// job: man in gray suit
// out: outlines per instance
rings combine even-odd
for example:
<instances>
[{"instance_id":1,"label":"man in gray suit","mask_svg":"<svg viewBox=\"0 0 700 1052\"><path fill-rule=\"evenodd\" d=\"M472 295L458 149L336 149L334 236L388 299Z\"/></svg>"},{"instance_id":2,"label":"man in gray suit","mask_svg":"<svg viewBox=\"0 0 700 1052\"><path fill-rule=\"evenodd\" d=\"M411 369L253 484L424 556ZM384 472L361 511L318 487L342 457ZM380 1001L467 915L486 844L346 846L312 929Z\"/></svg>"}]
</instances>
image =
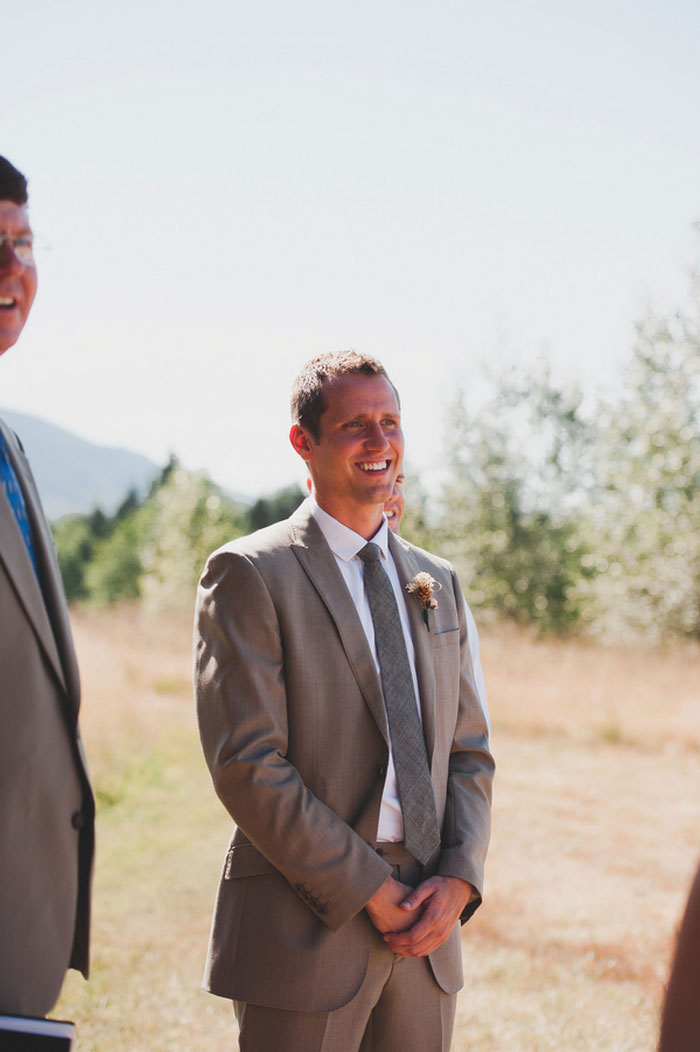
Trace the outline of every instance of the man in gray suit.
<instances>
[{"instance_id":1,"label":"man in gray suit","mask_svg":"<svg viewBox=\"0 0 700 1052\"><path fill-rule=\"evenodd\" d=\"M0 1013L43 1015L55 1004L68 966L88 974L89 903L94 839L94 805L78 731L79 682L66 605L53 541L22 446L14 433L0 419L0 723ZM32 233L28 219L26 179L4 158L0 157L0 355L17 341L33 303L37 285Z\"/></svg>"},{"instance_id":2,"label":"man in gray suit","mask_svg":"<svg viewBox=\"0 0 700 1052\"><path fill-rule=\"evenodd\" d=\"M208 990L234 1001L243 1052L446 1052L450 1045L457 991L463 986L459 928L480 903L490 823L491 760L487 720L476 690L462 594L452 566L390 534L383 511L403 457L399 397L380 363L351 351L313 359L295 381L291 444L308 466L314 492L290 519L224 546L210 557L199 585L195 630L195 684L200 736L215 788L237 825L226 855L215 908L205 979Z\"/></svg>"}]
</instances>

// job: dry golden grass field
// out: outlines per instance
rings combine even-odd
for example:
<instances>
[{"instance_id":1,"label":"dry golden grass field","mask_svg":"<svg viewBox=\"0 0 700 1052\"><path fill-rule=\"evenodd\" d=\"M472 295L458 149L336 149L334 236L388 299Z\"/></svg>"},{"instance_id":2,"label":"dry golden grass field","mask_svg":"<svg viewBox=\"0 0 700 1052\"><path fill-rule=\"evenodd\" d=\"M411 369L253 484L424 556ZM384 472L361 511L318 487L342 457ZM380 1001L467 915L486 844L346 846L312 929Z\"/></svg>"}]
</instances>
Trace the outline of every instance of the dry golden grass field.
<instances>
[{"instance_id":1,"label":"dry golden grass field","mask_svg":"<svg viewBox=\"0 0 700 1052\"><path fill-rule=\"evenodd\" d=\"M494 728L494 747L498 768L485 904L463 931L466 984L459 999L454 1052L576 1052L653 1052L664 981L675 930L700 850L700 682L697 651L608 649L587 643L535 642L524 634L502 629L483 634L482 648ZM190 686L190 612L149 617L135 607L98 613L76 610L74 624L83 680L83 730L98 795L98 855L95 884L92 978L88 984L71 972L53 1016L72 1018L78 1023L78 1052L231 1052L237 1047L231 1005L199 990L213 896L231 825L209 783L196 736Z\"/></svg>"}]
</instances>

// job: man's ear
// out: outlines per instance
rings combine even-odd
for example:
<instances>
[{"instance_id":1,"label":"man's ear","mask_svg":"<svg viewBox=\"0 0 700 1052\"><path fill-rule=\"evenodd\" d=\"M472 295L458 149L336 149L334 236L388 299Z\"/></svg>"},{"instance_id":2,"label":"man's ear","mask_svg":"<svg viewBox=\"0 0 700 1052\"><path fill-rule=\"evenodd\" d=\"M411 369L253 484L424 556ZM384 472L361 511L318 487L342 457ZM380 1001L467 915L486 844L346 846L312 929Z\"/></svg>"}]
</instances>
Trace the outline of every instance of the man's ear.
<instances>
[{"instance_id":1,"label":"man's ear","mask_svg":"<svg viewBox=\"0 0 700 1052\"><path fill-rule=\"evenodd\" d=\"M289 438L294 449L302 458L306 462L310 461L312 457L311 441L306 431L298 423L294 423L290 429Z\"/></svg>"}]
</instances>

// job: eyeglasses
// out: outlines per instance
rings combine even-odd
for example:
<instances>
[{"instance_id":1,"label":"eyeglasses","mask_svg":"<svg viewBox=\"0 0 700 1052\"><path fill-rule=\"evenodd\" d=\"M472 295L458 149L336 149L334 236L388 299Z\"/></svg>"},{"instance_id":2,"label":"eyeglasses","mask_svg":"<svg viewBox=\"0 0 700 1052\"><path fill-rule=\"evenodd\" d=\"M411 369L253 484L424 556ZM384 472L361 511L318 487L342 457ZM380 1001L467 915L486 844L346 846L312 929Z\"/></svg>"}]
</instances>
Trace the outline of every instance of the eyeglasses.
<instances>
[{"instance_id":1,"label":"eyeglasses","mask_svg":"<svg viewBox=\"0 0 700 1052\"><path fill-rule=\"evenodd\" d=\"M0 231L0 250L6 243L10 245L14 253L20 261L27 266L35 266L34 247L34 242L31 234L26 234L14 235Z\"/></svg>"}]
</instances>

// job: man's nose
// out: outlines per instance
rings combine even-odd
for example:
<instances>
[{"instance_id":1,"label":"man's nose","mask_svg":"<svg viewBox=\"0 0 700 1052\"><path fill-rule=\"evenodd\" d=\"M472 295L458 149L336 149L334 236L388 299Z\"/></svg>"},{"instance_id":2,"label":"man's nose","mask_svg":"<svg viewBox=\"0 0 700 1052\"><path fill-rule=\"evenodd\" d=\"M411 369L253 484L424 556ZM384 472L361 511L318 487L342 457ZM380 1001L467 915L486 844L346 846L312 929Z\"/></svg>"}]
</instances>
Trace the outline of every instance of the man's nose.
<instances>
[{"instance_id":1,"label":"man's nose","mask_svg":"<svg viewBox=\"0 0 700 1052\"><path fill-rule=\"evenodd\" d=\"M366 437L366 445L372 449L383 450L389 447L387 437L380 423L371 424Z\"/></svg>"},{"instance_id":2,"label":"man's nose","mask_svg":"<svg viewBox=\"0 0 700 1052\"><path fill-rule=\"evenodd\" d=\"M4 237L0 243L0 267L5 274L11 271L21 272L23 264L16 254L13 241L9 238Z\"/></svg>"}]
</instances>

